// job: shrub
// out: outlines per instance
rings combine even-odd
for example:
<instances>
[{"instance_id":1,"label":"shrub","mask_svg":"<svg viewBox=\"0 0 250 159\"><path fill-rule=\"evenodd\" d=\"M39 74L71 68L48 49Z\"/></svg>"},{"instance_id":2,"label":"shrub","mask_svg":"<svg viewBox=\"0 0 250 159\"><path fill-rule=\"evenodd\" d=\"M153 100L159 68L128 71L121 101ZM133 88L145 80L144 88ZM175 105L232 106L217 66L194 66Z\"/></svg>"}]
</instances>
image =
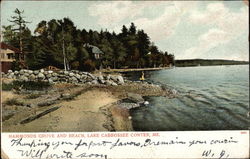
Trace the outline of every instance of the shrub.
<instances>
[{"instance_id":1,"label":"shrub","mask_svg":"<svg viewBox=\"0 0 250 159\"><path fill-rule=\"evenodd\" d=\"M75 70L79 69L80 63L77 61L73 62L71 65L72 69L76 69Z\"/></svg>"},{"instance_id":2,"label":"shrub","mask_svg":"<svg viewBox=\"0 0 250 159\"><path fill-rule=\"evenodd\" d=\"M6 91L10 91L14 86L13 83L2 83L2 90Z\"/></svg>"},{"instance_id":3,"label":"shrub","mask_svg":"<svg viewBox=\"0 0 250 159\"><path fill-rule=\"evenodd\" d=\"M87 71L94 71L95 69L95 63L93 61L88 59L88 61L87 59L84 63L84 70Z\"/></svg>"},{"instance_id":4,"label":"shrub","mask_svg":"<svg viewBox=\"0 0 250 159\"><path fill-rule=\"evenodd\" d=\"M3 83L2 86L2 90L20 89L31 90L43 90L48 88L52 85L48 82L40 81L13 81L12 83L6 84Z\"/></svg>"},{"instance_id":5,"label":"shrub","mask_svg":"<svg viewBox=\"0 0 250 159\"><path fill-rule=\"evenodd\" d=\"M22 87L22 89L31 90L41 90L49 88L51 86L49 82L39 81L21 81L23 82L18 81L14 81L15 84Z\"/></svg>"},{"instance_id":6,"label":"shrub","mask_svg":"<svg viewBox=\"0 0 250 159\"><path fill-rule=\"evenodd\" d=\"M41 94L30 94L25 97L27 99L35 99L41 96L39 95Z\"/></svg>"}]
</instances>

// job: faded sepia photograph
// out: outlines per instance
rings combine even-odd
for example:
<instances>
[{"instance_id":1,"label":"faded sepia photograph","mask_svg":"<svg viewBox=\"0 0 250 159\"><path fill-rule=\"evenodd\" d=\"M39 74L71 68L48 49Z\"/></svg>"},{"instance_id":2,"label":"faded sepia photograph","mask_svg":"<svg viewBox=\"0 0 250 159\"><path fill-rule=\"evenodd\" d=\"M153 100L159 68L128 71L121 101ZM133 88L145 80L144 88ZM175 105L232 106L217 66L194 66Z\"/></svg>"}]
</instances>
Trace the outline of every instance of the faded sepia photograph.
<instances>
[{"instance_id":1,"label":"faded sepia photograph","mask_svg":"<svg viewBox=\"0 0 250 159\"><path fill-rule=\"evenodd\" d=\"M2 132L108 132L131 131L186 131L219 130L249 130L249 4L247 0L231 1L14 1L2 0L1 5L1 103Z\"/></svg>"}]
</instances>

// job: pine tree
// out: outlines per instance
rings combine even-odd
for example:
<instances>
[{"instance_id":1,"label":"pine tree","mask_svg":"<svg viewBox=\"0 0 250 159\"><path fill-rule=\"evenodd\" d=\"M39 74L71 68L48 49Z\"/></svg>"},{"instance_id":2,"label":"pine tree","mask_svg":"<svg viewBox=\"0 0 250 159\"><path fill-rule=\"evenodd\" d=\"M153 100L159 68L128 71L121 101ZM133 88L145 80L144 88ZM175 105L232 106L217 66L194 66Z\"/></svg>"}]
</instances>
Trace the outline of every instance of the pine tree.
<instances>
[{"instance_id":1,"label":"pine tree","mask_svg":"<svg viewBox=\"0 0 250 159\"><path fill-rule=\"evenodd\" d=\"M12 22L14 27L17 27L12 30L15 31L18 37L19 41L19 45L20 53L23 54L24 52L24 34L23 34L26 29L27 29L26 24L31 23L25 20L23 15L21 15L25 12L24 11L20 11L17 7L16 10L13 12L17 15L10 17L13 19L8 21Z\"/></svg>"},{"instance_id":2,"label":"pine tree","mask_svg":"<svg viewBox=\"0 0 250 159\"><path fill-rule=\"evenodd\" d=\"M124 24L122 27L122 34L121 32L122 37L126 37L128 34L128 30L126 26Z\"/></svg>"},{"instance_id":3,"label":"pine tree","mask_svg":"<svg viewBox=\"0 0 250 159\"><path fill-rule=\"evenodd\" d=\"M136 27L132 21L130 28L129 29L129 33L133 35L137 34L136 33Z\"/></svg>"}]
</instances>

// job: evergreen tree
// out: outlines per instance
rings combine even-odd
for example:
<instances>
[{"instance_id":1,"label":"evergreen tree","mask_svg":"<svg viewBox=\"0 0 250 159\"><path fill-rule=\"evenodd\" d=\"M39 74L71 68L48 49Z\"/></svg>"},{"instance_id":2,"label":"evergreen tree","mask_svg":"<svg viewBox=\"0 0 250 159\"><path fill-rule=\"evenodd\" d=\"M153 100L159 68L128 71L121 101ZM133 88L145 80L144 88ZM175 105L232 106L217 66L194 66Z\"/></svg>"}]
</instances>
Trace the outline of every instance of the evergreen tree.
<instances>
[{"instance_id":1,"label":"evergreen tree","mask_svg":"<svg viewBox=\"0 0 250 159\"><path fill-rule=\"evenodd\" d=\"M118 66L120 67L123 62L124 62L126 54L126 50L122 43L123 42L121 42L115 37L111 40L111 44L113 49L113 59L112 57L113 64L113 68L117 68L117 63L121 64Z\"/></svg>"},{"instance_id":2,"label":"evergreen tree","mask_svg":"<svg viewBox=\"0 0 250 159\"><path fill-rule=\"evenodd\" d=\"M136 33L136 27L133 22L132 24L131 22L131 25L129 29L129 33L133 35L137 34Z\"/></svg>"},{"instance_id":3,"label":"evergreen tree","mask_svg":"<svg viewBox=\"0 0 250 159\"><path fill-rule=\"evenodd\" d=\"M76 28L73 22L68 18L64 18L60 20L53 19L49 21L41 21L37 26L34 32L34 36L31 35L31 31L26 26L27 22L22 15L23 11L22 12L17 9L15 11L16 16L12 17L12 21L13 25L7 26L3 26L3 37L5 42L26 52L27 56L26 62L30 68L37 69L51 65L68 70L72 68L82 70L93 70L97 68L101 65L112 68L133 67L152 67L169 66L170 64L174 64L174 55L159 50L157 46L152 43L149 36L142 30L137 30L135 24L131 22L129 29L124 25L122 26L121 33L117 35L115 32L104 31L102 30L99 32L91 30L87 31L84 29L80 30ZM97 47L105 54L101 54L101 58L96 59L92 51L92 47L88 47L88 43L91 46Z\"/></svg>"},{"instance_id":4,"label":"evergreen tree","mask_svg":"<svg viewBox=\"0 0 250 159\"><path fill-rule=\"evenodd\" d=\"M5 43L13 46L14 47L18 47L19 40L18 39L17 33L13 31L13 25L9 25L7 26L3 26L3 42L5 42Z\"/></svg>"},{"instance_id":5,"label":"evergreen tree","mask_svg":"<svg viewBox=\"0 0 250 159\"><path fill-rule=\"evenodd\" d=\"M12 25L16 28L13 28L13 31L15 31L17 36L18 36L19 43L18 46L19 44L20 53L23 54L24 52L24 31L28 29L27 28L26 24L31 23L27 21L26 21L23 16L24 11L20 11L20 10L16 8L17 9L13 12L17 15L11 17L11 20L8 20L14 24Z\"/></svg>"},{"instance_id":6,"label":"evergreen tree","mask_svg":"<svg viewBox=\"0 0 250 159\"><path fill-rule=\"evenodd\" d=\"M122 37L126 37L128 34L128 30L126 26L124 24L122 27L122 34L121 32Z\"/></svg>"}]
</instances>

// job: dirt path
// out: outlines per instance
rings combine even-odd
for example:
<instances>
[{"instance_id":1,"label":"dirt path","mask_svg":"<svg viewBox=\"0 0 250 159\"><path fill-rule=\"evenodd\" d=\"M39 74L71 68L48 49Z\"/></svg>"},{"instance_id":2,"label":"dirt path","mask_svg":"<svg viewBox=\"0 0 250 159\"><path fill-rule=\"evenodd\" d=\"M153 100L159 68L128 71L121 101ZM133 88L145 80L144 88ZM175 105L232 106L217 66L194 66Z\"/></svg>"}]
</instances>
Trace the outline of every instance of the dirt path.
<instances>
[{"instance_id":1,"label":"dirt path","mask_svg":"<svg viewBox=\"0 0 250 159\"><path fill-rule=\"evenodd\" d=\"M79 131L109 131L104 125L108 123L107 115L105 115L101 109L103 107L108 106L117 101L118 99L109 92L105 91L96 90L92 90L84 93L80 95L73 100L68 101L64 101L54 106L61 106L59 109L44 116L31 122L26 124L21 124L9 126L4 130L9 131L16 131L37 132L43 132L50 131L48 132L59 131L72 131L70 132Z\"/></svg>"}]
</instances>

